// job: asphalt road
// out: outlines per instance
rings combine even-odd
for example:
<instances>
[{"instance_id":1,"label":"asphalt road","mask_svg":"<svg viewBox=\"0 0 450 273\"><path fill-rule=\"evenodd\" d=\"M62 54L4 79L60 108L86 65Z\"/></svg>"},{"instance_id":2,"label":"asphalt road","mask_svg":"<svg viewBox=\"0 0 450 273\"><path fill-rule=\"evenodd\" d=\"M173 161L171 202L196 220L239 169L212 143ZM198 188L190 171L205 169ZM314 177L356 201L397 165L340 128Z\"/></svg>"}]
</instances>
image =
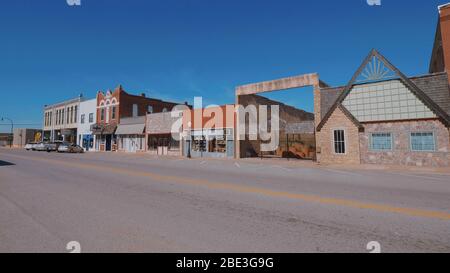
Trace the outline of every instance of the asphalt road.
<instances>
[{"instance_id":1,"label":"asphalt road","mask_svg":"<svg viewBox=\"0 0 450 273\"><path fill-rule=\"evenodd\" d=\"M380 242L382 252L450 252L450 176L444 174L414 173L399 171L333 169L324 167L286 165L270 162L248 161L193 160L170 158L162 159L145 155L91 153L80 155L34 152L0 149L0 252L67 252L66 246L69 241L79 241L82 252L368 252L366 246L370 241Z\"/></svg>"}]
</instances>

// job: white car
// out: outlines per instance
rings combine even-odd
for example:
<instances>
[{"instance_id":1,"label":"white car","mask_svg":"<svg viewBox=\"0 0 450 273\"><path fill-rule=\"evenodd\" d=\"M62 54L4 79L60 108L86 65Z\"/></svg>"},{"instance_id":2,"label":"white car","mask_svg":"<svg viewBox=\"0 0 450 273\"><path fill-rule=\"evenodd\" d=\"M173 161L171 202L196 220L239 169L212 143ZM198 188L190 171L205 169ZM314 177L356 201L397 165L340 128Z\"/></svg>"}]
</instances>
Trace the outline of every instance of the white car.
<instances>
[{"instance_id":1,"label":"white car","mask_svg":"<svg viewBox=\"0 0 450 273\"><path fill-rule=\"evenodd\" d=\"M24 150L25 149L28 151L35 149L33 148L38 144L36 143L32 142L27 144L24 146Z\"/></svg>"},{"instance_id":2,"label":"white car","mask_svg":"<svg viewBox=\"0 0 450 273\"><path fill-rule=\"evenodd\" d=\"M57 150L60 153L84 153L84 149L76 144L64 143L60 145L59 146Z\"/></svg>"}]
</instances>

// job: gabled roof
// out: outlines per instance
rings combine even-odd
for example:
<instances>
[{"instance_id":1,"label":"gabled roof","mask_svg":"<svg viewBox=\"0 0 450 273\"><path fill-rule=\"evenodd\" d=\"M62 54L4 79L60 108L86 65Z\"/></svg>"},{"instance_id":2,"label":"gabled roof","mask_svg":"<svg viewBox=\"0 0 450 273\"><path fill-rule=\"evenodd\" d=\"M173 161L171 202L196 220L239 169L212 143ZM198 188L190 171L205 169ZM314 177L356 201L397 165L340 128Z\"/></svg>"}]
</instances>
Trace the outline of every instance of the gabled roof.
<instances>
[{"instance_id":1,"label":"gabled roof","mask_svg":"<svg viewBox=\"0 0 450 273\"><path fill-rule=\"evenodd\" d=\"M360 126L359 122L356 123L357 119L342 105L342 103L356 84L361 75L365 77L367 82L385 81L387 78L391 79L395 76L421 101L433 111L442 121L448 128L450 125L450 119L449 114L445 111L411 80L408 78L382 55L377 50L372 50L349 82L344 88L334 103L322 119L316 129L320 131L338 106L356 125ZM370 63L377 58L382 63Z\"/></svg>"},{"instance_id":2,"label":"gabled roof","mask_svg":"<svg viewBox=\"0 0 450 273\"><path fill-rule=\"evenodd\" d=\"M425 75L409 78L414 83L424 92L444 111L450 116L450 92L448 76L446 72Z\"/></svg>"}]
</instances>

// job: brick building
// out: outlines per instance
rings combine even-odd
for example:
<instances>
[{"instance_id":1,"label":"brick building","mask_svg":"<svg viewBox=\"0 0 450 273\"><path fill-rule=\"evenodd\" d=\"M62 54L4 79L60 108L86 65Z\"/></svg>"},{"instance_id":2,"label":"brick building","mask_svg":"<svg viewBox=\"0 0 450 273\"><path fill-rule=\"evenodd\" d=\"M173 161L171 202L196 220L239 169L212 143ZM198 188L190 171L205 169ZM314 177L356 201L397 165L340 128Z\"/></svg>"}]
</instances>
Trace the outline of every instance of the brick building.
<instances>
[{"instance_id":1,"label":"brick building","mask_svg":"<svg viewBox=\"0 0 450 273\"><path fill-rule=\"evenodd\" d=\"M96 134L96 150L101 151L118 151L117 138L115 132L122 119L127 118L134 118L144 116L148 113L168 112L171 111L174 106L178 105L177 103L169 102L151 98L147 98L144 93L139 96L128 94L120 85L113 91L108 91L105 93L100 90L97 94L97 120L96 124L92 126L92 131L95 136ZM143 132L137 133L135 134L143 134Z\"/></svg>"},{"instance_id":2,"label":"brick building","mask_svg":"<svg viewBox=\"0 0 450 273\"><path fill-rule=\"evenodd\" d=\"M446 167L450 165L449 153L450 149L449 129L450 125L450 98L449 79L447 73L443 72L416 77L408 78L377 51L373 50L365 60L346 87L328 88L322 88L320 94L320 105L321 121L317 126L316 140L318 161L324 163L377 164L392 164L437 167Z\"/></svg>"},{"instance_id":3,"label":"brick building","mask_svg":"<svg viewBox=\"0 0 450 273\"><path fill-rule=\"evenodd\" d=\"M439 16L432 55L429 72L432 73L444 72L445 70L450 76L450 12L450 3L439 7Z\"/></svg>"},{"instance_id":4,"label":"brick building","mask_svg":"<svg viewBox=\"0 0 450 273\"><path fill-rule=\"evenodd\" d=\"M182 146L184 156L195 157L233 158L235 154L234 136L236 124L235 105L222 105L224 106L210 107L202 109L184 110L182 120Z\"/></svg>"}]
</instances>

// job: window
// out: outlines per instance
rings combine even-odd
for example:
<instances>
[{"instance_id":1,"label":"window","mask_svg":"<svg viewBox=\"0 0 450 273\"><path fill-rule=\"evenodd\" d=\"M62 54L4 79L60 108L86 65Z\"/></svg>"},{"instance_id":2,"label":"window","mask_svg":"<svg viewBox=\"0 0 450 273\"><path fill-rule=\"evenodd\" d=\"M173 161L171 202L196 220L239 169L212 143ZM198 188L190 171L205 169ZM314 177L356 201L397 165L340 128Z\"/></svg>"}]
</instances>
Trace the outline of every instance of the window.
<instances>
[{"instance_id":1,"label":"window","mask_svg":"<svg viewBox=\"0 0 450 273\"><path fill-rule=\"evenodd\" d=\"M76 105L74 108L75 113L74 114L74 123L78 122L77 121L77 119L78 109Z\"/></svg>"},{"instance_id":2,"label":"window","mask_svg":"<svg viewBox=\"0 0 450 273\"><path fill-rule=\"evenodd\" d=\"M67 108L67 124L68 124L72 123L73 107L71 108Z\"/></svg>"},{"instance_id":3,"label":"window","mask_svg":"<svg viewBox=\"0 0 450 273\"><path fill-rule=\"evenodd\" d=\"M377 151L387 151L392 150L392 137L391 133L373 133L371 136L371 149Z\"/></svg>"},{"instance_id":4,"label":"window","mask_svg":"<svg viewBox=\"0 0 450 273\"><path fill-rule=\"evenodd\" d=\"M419 132L415 133L411 133L410 139L411 143L411 150L414 151L435 151L435 142L434 133L432 132Z\"/></svg>"},{"instance_id":5,"label":"window","mask_svg":"<svg viewBox=\"0 0 450 273\"><path fill-rule=\"evenodd\" d=\"M149 105L148 108L147 112L149 113L153 113L153 106Z\"/></svg>"},{"instance_id":6,"label":"window","mask_svg":"<svg viewBox=\"0 0 450 273\"><path fill-rule=\"evenodd\" d=\"M81 117L81 124L84 124L85 122L85 114L82 114Z\"/></svg>"},{"instance_id":7,"label":"window","mask_svg":"<svg viewBox=\"0 0 450 273\"><path fill-rule=\"evenodd\" d=\"M65 109L60 110L62 111L61 125L62 124L64 124L64 121Z\"/></svg>"},{"instance_id":8,"label":"window","mask_svg":"<svg viewBox=\"0 0 450 273\"><path fill-rule=\"evenodd\" d=\"M335 153L338 154L344 154L346 153L345 140L345 134L344 130L334 130L334 145Z\"/></svg>"},{"instance_id":9,"label":"window","mask_svg":"<svg viewBox=\"0 0 450 273\"><path fill-rule=\"evenodd\" d=\"M89 115L89 123L93 123L94 121L94 115L95 114L91 113Z\"/></svg>"},{"instance_id":10,"label":"window","mask_svg":"<svg viewBox=\"0 0 450 273\"><path fill-rule=\"evenodd\" d=\"M169 142L169 150L172 151L179 151L180 147L180 141L175 139L172 137L170 137Z\"/></svg>"},{"instance_id":11,"label":"window","mask_svg":"<svg viewBox=\"0 0 450 273\"><path fill-rule=\"evenodd\" d=\"M103 108L101 109L100 120L103 121L104 121L105 115L105 109Z\"/></svg>"},{"instance_id":12,"label":"window","mask_svg":"<svg viewBox=\"0 0 450 273\"><path fill-rule=\"evenodd\" d=\"M112 119L115 119L116 117L116 108L114 105L112 108Z\"/></svg>"},{"instance_id":13,"label":"window","mask_svg":"<svg viewBox=\"0 0 450 273\"><path fill-rule=\"evenodd\" d=\"M137 104L133 104L132 109L132 115L133 117L137 117L138 115L138 106Z\"/></svg>"}]
</instances>

